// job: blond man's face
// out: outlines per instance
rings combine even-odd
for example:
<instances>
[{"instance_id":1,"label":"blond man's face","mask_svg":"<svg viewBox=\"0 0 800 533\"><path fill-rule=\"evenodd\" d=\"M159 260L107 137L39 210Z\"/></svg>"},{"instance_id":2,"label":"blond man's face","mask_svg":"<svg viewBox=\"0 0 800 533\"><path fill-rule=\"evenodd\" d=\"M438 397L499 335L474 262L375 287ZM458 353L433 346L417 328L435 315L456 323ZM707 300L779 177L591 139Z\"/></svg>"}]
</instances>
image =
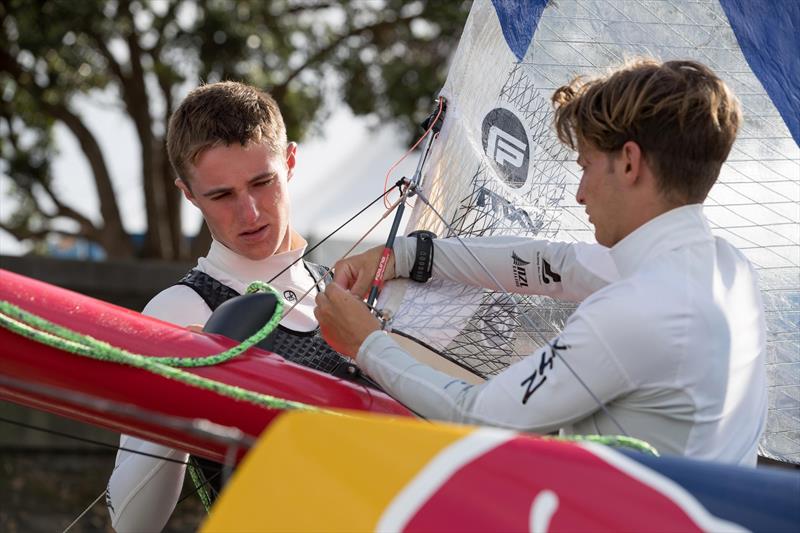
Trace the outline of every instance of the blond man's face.
<instances>
[{"instance_id":1,"label":"blond man's face","mask_svg":"<svg viewBox=\"0 0 800 533\"><path fill-rule=\"evenodd\" d=\"M260 260L289 250L291 245L290 204L287 185L293 174L296 145L290 143L284 156L275 155L265 144L257 144L244 147L238 144L218 146L203 151L194 164L188 165L190 187L176 179L176 184L184 193L187 199L199 208L214 238L236 253L253 260Z\"/></svg>"}]
</instances>

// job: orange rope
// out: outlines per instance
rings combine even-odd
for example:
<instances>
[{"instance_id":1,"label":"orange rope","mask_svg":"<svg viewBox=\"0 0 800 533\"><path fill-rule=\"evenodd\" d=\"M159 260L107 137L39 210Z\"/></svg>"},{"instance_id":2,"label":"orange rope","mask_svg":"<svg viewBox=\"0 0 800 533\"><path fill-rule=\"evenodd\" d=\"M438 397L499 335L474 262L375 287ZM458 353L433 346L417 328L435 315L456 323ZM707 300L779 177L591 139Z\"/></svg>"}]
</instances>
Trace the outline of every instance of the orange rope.
<instances>
[{"instance_id":1,"label":"orange rope","mask_svg":"<svg viewBox=\"0 0 800 533\"><path fill-rule=\"evenodd\" d=\"M384 196L383 200L385 208L389 209L390 207L386 197L389 179L392 172L409 154L413 152L422 141L428 136L441 115L443 108L443 97L438 97L439 103L437 114L433 121L431 121L430 125L426 131L406 153L389 168L385 177L384 190Z\"/></svg>"}]
</instances>

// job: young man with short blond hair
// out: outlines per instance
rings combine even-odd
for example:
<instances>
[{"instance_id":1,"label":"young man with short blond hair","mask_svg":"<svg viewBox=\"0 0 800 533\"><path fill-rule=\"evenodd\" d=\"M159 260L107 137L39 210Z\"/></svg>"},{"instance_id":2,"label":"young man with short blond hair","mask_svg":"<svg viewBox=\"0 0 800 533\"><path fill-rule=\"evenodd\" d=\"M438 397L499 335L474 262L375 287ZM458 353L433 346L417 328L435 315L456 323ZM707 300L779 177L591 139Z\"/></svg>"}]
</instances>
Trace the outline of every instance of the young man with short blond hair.
<instances>
[{"instance_id":1,"label":"young man with short blond hair","mask_svg":"<svg viewBox=\"0 0 800 533\"><path fill-rule=\"evenodd\" d=\"M291 228L288 183L293 177L297 148L295 144L287 142L285 126L279 108L271 96L253 87L235 82L222 82L202 86L192 91L171 117L167 137L168 154L177 176L175 183L189 201L201 211L213 237L209 252L182 281L154 296L142 313L182 326L205 324L214 309L226 299L243 293L252 281L270 281L290 304L321 281L322 272L318 266L300 261L307 242ZM107 493L107 502L116 531L158 531L164 527L175 506L183 484L186 465L119 450ZM314 301L310 297L294 307L282 320L278 331L283 341L291 342L294 337L319 339L318 326L313 314ZM185 462L189 457L187 453L124 435L120 446L138 451Z\"/></svg>"}]
</instances>

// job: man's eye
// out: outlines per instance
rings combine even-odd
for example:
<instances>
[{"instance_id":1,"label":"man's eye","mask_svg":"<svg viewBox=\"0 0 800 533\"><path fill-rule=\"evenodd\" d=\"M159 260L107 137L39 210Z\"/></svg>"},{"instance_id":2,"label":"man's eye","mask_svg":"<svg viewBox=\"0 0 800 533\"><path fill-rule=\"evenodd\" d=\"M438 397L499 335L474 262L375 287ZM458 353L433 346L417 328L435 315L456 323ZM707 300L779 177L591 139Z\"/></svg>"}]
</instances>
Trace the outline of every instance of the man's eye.
<instances>
[{"instance_id":1,"label":"man's eye","mask_svg":"<svg viewBox=\"0 0 800 533\"><path fill-rule=\"evenodd\" d=\"M254 183L254 185L259 187L262 186L270 185L273 181L273 179L267 179L265 180L259 181Z\"/></svg>"},{"instance_id":2,"label":"man's eye","mask_svg":"<svg viewBox=\"0 0 800 533\"><path fill-rule=\"evenodd\" d=\"M220 200L226 198L230 196L230 194L228 193L221 193L223 194L216 195L211 197L211 200L214 201Z\"/></svg>"}]
</instances>

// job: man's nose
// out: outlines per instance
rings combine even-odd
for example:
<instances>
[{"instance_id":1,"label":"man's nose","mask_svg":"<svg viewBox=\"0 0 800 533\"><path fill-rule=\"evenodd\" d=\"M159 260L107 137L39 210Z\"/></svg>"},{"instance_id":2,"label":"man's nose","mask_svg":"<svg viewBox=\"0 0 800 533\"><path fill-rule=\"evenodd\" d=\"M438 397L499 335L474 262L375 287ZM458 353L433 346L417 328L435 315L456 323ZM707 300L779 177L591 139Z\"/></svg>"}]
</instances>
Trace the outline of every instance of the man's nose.
<instances>
[{"instance_id":1,"label":"man's nose","mask_svg":"<svg viewBox=\"0 0 800 533\"><path fill-rule=\"evenodd\" d=\"M245 222L252 222L258 219L259 213L258 205L255 198L249 194L245 194L240 202L238 208L239 214Z\"/></svg>"},{"instance_id":2,"label":"man's nose","mask_svg":"<svg viewBox=\"0 0 800 533\"><path fill-rule=\"evenodd\" d=\"M584 179L581 179L579 186L576 192L576 200L579 205L585 205Z\"/></svg>"}]
</instances>

